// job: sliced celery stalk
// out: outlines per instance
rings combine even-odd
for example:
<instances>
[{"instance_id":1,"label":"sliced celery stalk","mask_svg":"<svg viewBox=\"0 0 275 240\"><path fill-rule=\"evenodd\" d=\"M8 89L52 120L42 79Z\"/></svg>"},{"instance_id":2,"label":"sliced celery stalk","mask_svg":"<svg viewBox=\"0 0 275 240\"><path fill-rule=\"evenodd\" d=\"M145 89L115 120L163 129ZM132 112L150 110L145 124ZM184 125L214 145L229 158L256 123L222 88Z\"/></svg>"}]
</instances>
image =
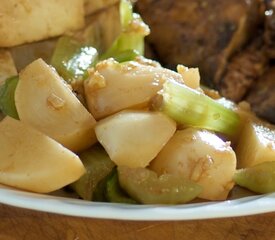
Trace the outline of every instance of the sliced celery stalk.
<instances>
[{"instance_id":1,"label":"sliced celery stalk","mask_svg":"<svg viewBox=\"0 0 275 240\"><path fill-rule=\"evenodd\" d=\"M234 181L239 185L257 193L266 193L275 192L275 161L272 161L268 162L264 162L254 166L247 168L237 170L234 176Z\"/></svg>"},{"instance_id":2,"label":"sliced celery stalk","mask_svg":"<svg viewBox=\"0 0 275 240\"><path fill-rule=\"evenodd\" d=\"M86 173L78 180L70 185L70 186L79 196L85 200L93 200L93 194L99 182L105 178L113 169L115 165L110 159L108 155L103 148L99 145L94 145L89 149L85 151L80 154L80 158L82 161L86 169Z\"/></svg>"},{"instance_id":3,"label":"sliced celery stalk","mask_svg":"<svg viewBox=\"0 0 275 240\"><path fill-rule=\"evenodd\" d=\"M109 202L120 203L137 204L137 202L128 196L119 185L118 175L117 171L114 171L111 177L107 180L106 185L106 197Z\"/></svg>"},{"instance_id":4,"label":"sliced celery stalk","mask_svg":"<svg viewBox=\"0 0 275 240\"><path fill-rule=\"evenodd\" d=\"M188 126L196 127L215 131L226 135L230 137L235 135L237 133L240 123L240 118L236 112L231 109L227 108L204 94L198 91L192 89L188 87L183 84L173 81L167 81L164 85L162 94L163 98L163 101L161 106L161 110L176 121L181 124Z\"/></svg>"},{"instance_id":5,"label":"sliced celery stalk","mask_svg":"<svg viewBox=\"0 0 275 240\"><path fill-rule=\"evenodd\" d=\"M197 197L202 191L202 187L195 183L185 179L181 176L174 175L170 174L166 174L159 176L153 171L146 168L130 168L123 166L118 166L118 177L120 186L129 194L132 198L141 203L148 204L176 204L185 203L190 201Z\"/></svg>"},{"instance_id":6,"label":"sliced celery stalk","mask_svg":"<svg viewBox=\"0 0 275 240\"><path fill-rule=\"evenodd\" d=\"M120 3L120 18L121 24L123 29L127 28L130 23L133 19L133 8L131 2L128 0L121 0Z\"/></svg>"},{"instance_id":7,"label":"sliced celery stalk","mask_svg":"<svg viewBox=\"0 0 275 240\"><path fill-rule=\"evenodd\" d=\"M91 67L95 64L97 60L98 54L96 49L90 46L83 46L78 42L67 36L64 36L59 39L54 52L51 60L51 64L57 71L65 80L80 79L85 79L87 76L87 69Z\"/></svg>"},{"instance_id":8,"label":"sliced celery stalk","mask_svg":"<svg viewBox=\"0 0 275 240\"><path fill-rule=\"evenodd\" d=\"M140 55L144 55L144 37L149 34L150 31L147 25L143 21L139 14L133 13L132 8L131 2L128 0L120 0L120 19L122 27L122 32L107 51L101 56L101 60L105 59L119 55L128 50L134 51ZM136 56L132 55L134 59L128 59L133 61Z\"/></svg>"},{"instance_id":9,"label":"sliced celery stalk","mask_svg":"<svg viewBox=\"0 0 275 240\"><path fill-rule=\"evenodd\" d=\"M137 204L137 202L128 196L119 185L117 169L113 168L112 172L109 174L102 180L98 183L96 188L94 192L93 193L93 201L104 202L124 203L133 204Z\"/></svg>"},{"instance_id":10,"label":"sliced celery stalk","mask_svg":"<svg viewBox=\"0 0 275 240\"><path fill-rule=\"evenodd\" d=\"M136 50L135 50L129 49L131 50L127 50L117 53L117 54L112 56L112 58L115 58L113 59L120 63L131 61L135 59L136 57L140 55Z\"/></svg>"},{"instance_id":11,"label":"sliced celery stalk","mask_svg":"<svg viewBox=\"0 0 275 240\"><path fill-rule=\"evenodd\" d=\"M4 114L14 118L17 119L19 119L19 117L16 109L14 95L17 84L19 79L17 75L6 80L4 84L0 87L0 109Z\"/></svg>"},{"instance_id":12,"label":"sliced celery stalk","mask_svg":"<svg viewBox=\"0 0 275 240\"><path fill-rule=\"evenodd\" d=\"M92 201L99 202L108 202L108 200L106 196L106 186L107 182L113 175L113 174L116 170L116 168L112 168L114 169L104 178L98 183L92 195Z\"/></svg>"}]
</instances>

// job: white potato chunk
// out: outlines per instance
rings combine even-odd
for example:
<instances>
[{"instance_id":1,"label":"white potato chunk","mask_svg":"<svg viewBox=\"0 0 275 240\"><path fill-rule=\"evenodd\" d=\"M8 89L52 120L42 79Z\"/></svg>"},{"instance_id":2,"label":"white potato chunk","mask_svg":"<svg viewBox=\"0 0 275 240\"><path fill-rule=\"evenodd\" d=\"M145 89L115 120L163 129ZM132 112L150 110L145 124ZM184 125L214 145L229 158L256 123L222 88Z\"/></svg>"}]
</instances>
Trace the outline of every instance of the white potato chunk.
<instances>
[{"instance_id":1,"label":"white potato chunk","mask_svg":"<svg viewBox=\"0 0 275 240\"><path fill-rule=\"evenodd\" d=\"M232 188L234 184L233 181L233 177L236 167L236 156L229 143L222 140L214 134L208 131L189 128L188 129L177 131L174 135L158 155L151 163L150 168L155 171L160 175L166 173L180 175L184 178L194 181L203 187L203 190L199 197L204 199L213 200L222 200L226 199L229 192Z\"/></svg>"},{"instance_id":2,"label":"white potato chunk","mask_svg":"<svg viewBox=\"0 0 275 240\"><path fill-rule=\"evenodd\" d=\"M98 140L103 146L109 155L112 161L114 161L116 165L120 166L135 167L146 167L150 162L160 151L174 133L176 129L176 123L165 115L159 112L126 111L122 111L98 122L95 129Z\"/></svg>"},{"instance_id":3,"label":"white potato chunk","mask_svg":"<svg viewBox=\"0 0 275 240\"><path fill-rule=\"evenodd\" d=\"M96 119L99 119L125 109L136 107L146 107L153 96L161 89L164 82L169 79L174 79L178 81L182 81L181 75L177 73L159 66L141 63L134 61L129 62L124 64L120 64L112 59L108 59L96 65L95 69L91 71L89 79L84 84L86 100L90 111Z\"/></svg>"},{"instance_id":4,"label":"white potato chunk","mask_svg":"<svg viewBox=\"0 0 275 240\"><path fill-rule=\"evenodd\" d=\"M0 86L4 83L7 78L17 75L17 71L12 57L9 51L8 50L0 49Z\"/></svg>"},{"instance_id":5,"label":"white potato chunk","mask_svg":"<svg viewBox=\"0 0 275 240\"><path fill-rule=\"evenodd\" d=\"M68 31L79 29L84 25L84 4L83 0L49 0L45 1L37 0L2 0L0 8L0 37L0 47L9 47L21 44L40 40L60 35Z\"/></svg>"},{"instance_id":6,"label":"white potato chunk","mask_svg":"<svg viewBox=\"0 0 275 240\"><path fill-rule=\"evenodd\" d=\"M112 5L119 2L119 0L88 0L84 0L84 3L85 15L88 15L100 10L107 8Z\"/></svg>"},{"instance_id":7,"label":"white potato chunk","mask_svg":"<svg viewBox=\"0 0 275 240\"><path fill-rule=\"evenodd\" d=\"M28 123L32 126L59 142L71 150L76 151L81 151L96 142L96 137L94 132L95 120L73 93L66 83L60 77L53 68L48 65L42 60L38 59L29 65L19 73L19 81L15 93L15 102L20 120Z\"/></svg>"},{"instance_id":8,"label":"white potato chunk","mask_svg":"<svg viewBox=\"0 0 275 240\"><path fill-rule=\"evenodd\" d=\"M251 167L264 162L271 161L275 161L275 129L274 125L264 124L260 122L247 121L243 128L239 137L239 140L236 148L236 152L238 161L238 168L244 168Z\"/></svg>"},{"instance_id":9,"label":"white potato chunk","mask_svg":"<svg viewBox=\"0 0 275 240\"><path fill-rule=\"evenodd\" d=\"M24 123L9 117L7 117L2 121L0 123L0 146L1 150L0 159L0 183L26 190L43 193L54 191L63 187L77 180L85 173L85 169L79 157L55 141Z\"/></svg>"}]
</instances>

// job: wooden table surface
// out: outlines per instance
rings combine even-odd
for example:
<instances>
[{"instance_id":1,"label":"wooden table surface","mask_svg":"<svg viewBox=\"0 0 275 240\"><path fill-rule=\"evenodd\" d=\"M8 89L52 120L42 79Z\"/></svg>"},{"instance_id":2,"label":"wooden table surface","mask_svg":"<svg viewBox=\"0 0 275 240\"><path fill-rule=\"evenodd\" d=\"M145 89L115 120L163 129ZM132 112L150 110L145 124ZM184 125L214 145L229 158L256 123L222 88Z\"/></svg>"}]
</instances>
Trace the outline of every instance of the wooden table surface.
<instances>
[{"instance_id":1,"label":"wooden table surface","mask_svg":"<svg viewBox=\"0 0 275 240\"><path fill-rule=\"evenodd\" d=\"M151 221L145 222L106 220L73 217L46 213L39 212L2 205L0 203L0 240L41 240L45 239L70 240L105 240L109 239L120 240L183 240L205 240L220 240L270 240L275 239L275 213L263 214L259 215L235 218L205 220L193 221Z\"/></svg>"}]
</instances>

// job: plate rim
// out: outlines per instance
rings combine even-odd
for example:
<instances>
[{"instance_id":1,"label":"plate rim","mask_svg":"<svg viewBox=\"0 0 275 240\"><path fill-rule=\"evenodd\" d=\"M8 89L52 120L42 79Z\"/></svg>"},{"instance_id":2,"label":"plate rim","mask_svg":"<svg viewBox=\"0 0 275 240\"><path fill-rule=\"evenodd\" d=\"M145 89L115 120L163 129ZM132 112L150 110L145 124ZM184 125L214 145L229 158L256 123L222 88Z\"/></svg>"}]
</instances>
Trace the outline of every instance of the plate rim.
<instances>
[{"instance_id":1,"label":"plate rim","mask_svg":"<svg viewBox=\"0 0 275 240\"><path fill-rule=\"evenodd\" d=\"M69 216L90 218L99 219L125 220L140 221L154 221L177 220L197 220L246 216L271 212L275 212L275 193L245 197L233 200L183 204L179 205L136 205L113 203L92 202L83 200L36 193L27 192L19 190L7 189L0 189L0 203L16 207L32 210L56 214L60 214Z\"/></svg>"}]
</instances>

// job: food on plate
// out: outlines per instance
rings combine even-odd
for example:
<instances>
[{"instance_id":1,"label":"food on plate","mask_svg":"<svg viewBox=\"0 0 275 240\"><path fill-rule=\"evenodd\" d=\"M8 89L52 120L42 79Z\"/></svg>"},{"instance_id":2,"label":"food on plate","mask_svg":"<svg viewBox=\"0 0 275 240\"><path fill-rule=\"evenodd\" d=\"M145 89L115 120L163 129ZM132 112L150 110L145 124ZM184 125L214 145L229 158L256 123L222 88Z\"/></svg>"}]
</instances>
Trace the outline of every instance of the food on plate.
<instances>
[{"instance_id":1,"label":"food on plate","mask_svg":"<svg viewBox=\"0 0 275 240\"><path fill-rule=\"evenodd\" d=\"M248 121L244 127L239 137L239 141L236 147L236 152L238 159L238 168L244 168L254 166L261 163L270 161L274 161L275 157L275 130L274 126L266 125L268 124L259 123L251 121Z\"/></svg>"},{"instance_id":2,"label":"food on plate","mask_svg":"<svg viewBox=\"0 0 275 240\"><path fill-rule=\"evenodd\" d=\"M256 29L259 20L259 5L258 0L247 1L243 0L233 0L229 1L219 0L207 0L203 1L197 0L192 1L184 0L170 0L172 1L162 0L157 1L151 0L139 0L137 3L137 10L148 24L151 30L151 34L148 38L148 42L156 52L162 62L170 66L179 64L180 63L189 67L199 67L204 80L208 82L216 82L222 74L227 62L233 53L237 52L251 36ZM154 14L151 13L154 8Z\"/></svg>"},{"instance_id":3,"label":"food on plate","mask_svg":"<svg viewBox=\"0 0 275 240\"><path fill-rule=\"evenodd\" d=\"M233 0L229 1L221 0L196 0L192 1L184 0L161 0L157 1L149 0L138 0L137 5L137 10L149 25L151 29L151 33L147 40L152 55L166 66L173 67L180 63L188 67L199 67L201 75L202 82L217 89L222 96L237 102L248 101L257 115L275 124L275 101L273 97L275 82L270 80L266 89L266 75L273 79L275 72L271 70L274 66L275 46L275 30L274 26L275 8L274 0ZM151 13L154 8L154 14Z\"/></svg>"},{"instance_id":4,"label":"food on plate","mask_svg":"<svg viewBox=\"0 0 275 240\"><path fill-rule=\"evenodd\" d=\"M188 202L198 196L202 188L198 185L181 177L176 175L164 174L159 176L153 171L149 169L145 168L129 168L125 166L118 166L118 175L121 186L126 192L136 200L141 203L148 204L152 204L156 203L161 204L178 204Z\"/></svg>"},{"instance_id":5,"label":"food on plate","mask_svg":"<svg viewBox=\"0 0 275 240\"><path fill-rule=\"evenodd\" d=\"M73 93L70 88L51 66L46 64L41 58L31 63L23 70L19 74L19 80L15 92L15 103L18 114L20 120L29 124L40 131L51 137L68 148L74 151L80 151L90 146L96 142L94 127L96 122L92 115L85 108Z\"/></svg>"},{"instance_id":6,"label":"food on plate","mask_svg":"<svg viewBox=\"0 0 275 240\"><path fill-rule=\"evenodd\" d=\"M27 124L21 121L16 120L10 117L5 117L5 119L0 122L0 144L1 148L0 161L0 183L26 190L43 193L54 191L63 187L75 181L85 173L85 169L81 161L78 156L66 148L49 137L38 131Z\"/></svg>"},{"instance_id":7,"label":"food on plate","mask_svg":"<svg viewBox=\"0 0 275 240\"><path fill-rule=\"evenodd\" d=\"M97 1L91 0L84 0L84 6L85 14L88 15L89 15L97 11L99 11L109 7L109 6L113 6L112 5L119 2L119 0L95 0Z\"/></svg>"},{"instance_id":8,"label":"food on plate","mask_svg":"<svg viewBox=\"0 0 275 240\"><path fill-rule=\"evenodd\" d=\"M197 66L187 67L181 58L174 70L166 68L158 62L144 57L144 39L151 32L139 14L133 12L133 6L129 0L113 1L88 1L67 1L63 8L56 8L54 13L48 13L47 17L61 17L55 22L64 21L63 12L75 8L69 15L79 11L79 17L54 27L63 31L42 35L28 35L28 31L12 44L24 44L0 51L0 183L28 191L47 193L57 190L72 191L85 201L92 201L136 204L181 204L193 201L225 200L229 198L236 184L259 193L275 191L268 179L263 176L265 172L273 180L274 149L275 141L274 126L257 117L246 102L235 103L223 97L216 91L201 84L207 70L212 69L210 76L214 84L229 65L225 64L250 37L259 18L251 19L252 13L258 13L258 4L256 0L248 2L238 1L218 1L215 7L227 7L227 14L205 15L205 11L211 12L206 0L200 5L195 1L186 5L184 0L178 5L189 8L182 21L189 26L193 21L197 23L195 31L186 31L183 39L192 47L186 56ZM43 31L46 10L62 1L43 3L43 10L36 7L37 0L21 1L16 8L29 7L34 18L41 12L41 20L31 26L22 21L31 30L39 25ZM200 16L207 16L205 23L209 24L214 20L216 27L223 26L218 34L212 29L207 35L201 27ZM167 23L171 23L169 14L181 19L177 9L167 14ZM188 19L194 7L200 9L199 16ZM140 0L137 6L141 13L143 7L151 1ZM86 25L80 24L72 28L72 22L84 18ZM204 61L200 62L193 56L204 53ZM168 2L160 1L157 6L169 8ZM205 37L210 46L202 48ZM169 54L166 63L174 64ZM215 41L211 43L209 34L214 36ZM200 36L201 42L192 41ZM258 71L265 67L260 63ZM253 51L248 47L247 54ZM156 26L152 24L153 33Z\"/></svg>"},{"instance_id":9,"label":"food on plate","mask_svg":"<svg viewBox=\"0 0 275 240\"><path fill-rule=\"evenodd\" d=\"M14 77L7 78L4 83L0 90L0 109L4 114L12 117L16 119L19 119L17 111L15 104L15 98L14 93L18 83L18 79L19 80L17 76L12 76Z\"/></svg>"},{"instance_id":10,"label":"food on plate","mask_svg":"<svg viewBox=\"0 0 275 240\"><path fill-rule=\"evenodd\" d=\"M87 104L90 111L97 120L124 109L146 106L152 97L161 89L163 84L167 79L172 78L178 81L183 81L182 77L176 72L163 68L159 65L153 62L148 61L143 63L142 61L133 61L127 62L123 65L111 58L96 65L94 69L89 72L89 78L85 81L84 86Z\"/></svg>"},{"instance_id":11,"label":"food on plate","mask_svg":"<svg viewBox=\"0 0 275 240\"><path fill-rule=\"evenodd\" d=\"M115 166L114 162L112 162L110 158L106 152L103 147L96 144L92 147L87 150L83 151L79 156L86 169L86 173L79 179L69 186L83 199L88 200L94 200L96 199L95 195L99 184L102 181L111 173Z\"/></svg>"},{"instance_id":12,"label":"food on plate","mask_svg":"<svg viewBox=\"0 0 275 240\"><path fill-rule=\"evenodd\" d=\"M98 141L102 144L112 161L118 166L122 165L134 168L139 167L146 167L155 157L172 136L176 130L176 122L175 122L164 114L156 112L132 111L122 111L108 117L100 121L96 125L95 130Z\"/></svg>"},{"instance_id":13,"label":"food on plate","mask_svg":"<svg viewBox=\"0 0 275 240\"><path fill-rule=\"evenodd\" d=\"M0 86L4 83L6 79L15 75L17 75L17 71L15 66L14 63L13 59L10 52L7 50L0 50Z\"/></svg>"},{"instance_id":14,"label":"food on plate","mask_svg":"<svg viewBox=\"0 0 275 240\"><path fill-rule=\"evenodd\" d=\"M245 187L257 193L267 193L274 192L275 190L275 183L274 185L275 177L275 161L270 161L272 162L263 162L254 166L253 166L246 168L237 170L237 171L234 176L234 181L241 186Z\"/></svg>"},{"instance_id":15,"label":"food on plate","mask_svg":"<svg viewBox=\"0 0 275 240\"><path fill-rule=\"evenodd\" d=\"M41 40L47 38L54 37L69 31L75 30L84 26L84 13L83 0L69 0L65 1L59 0L49 0L45 1L33 0L29 1L7 0L1 1L1 16L0 35L5 37L0 37L0 47L10 47L21 44Z\"/></svg>"},{"instance_id":16,"label":"food on plate","mask_svg":"<svg viewBox=\"0 0 275 240\"><path fill-rule=\"evenodd\" d=\"M226 199L229 192L233 187L234 183L232 179L236 169L236 156L229 142L225 142L213 133L205 130L201 130L190 128L185 128L187 129L177 131L169 141L162 149L154 160L150 163L150 168L160 175L166 173L173 175L177 175L195 182L204 188L199 195L199 198L211 200L221 200Z\"/></svg>"}]
</instances>

